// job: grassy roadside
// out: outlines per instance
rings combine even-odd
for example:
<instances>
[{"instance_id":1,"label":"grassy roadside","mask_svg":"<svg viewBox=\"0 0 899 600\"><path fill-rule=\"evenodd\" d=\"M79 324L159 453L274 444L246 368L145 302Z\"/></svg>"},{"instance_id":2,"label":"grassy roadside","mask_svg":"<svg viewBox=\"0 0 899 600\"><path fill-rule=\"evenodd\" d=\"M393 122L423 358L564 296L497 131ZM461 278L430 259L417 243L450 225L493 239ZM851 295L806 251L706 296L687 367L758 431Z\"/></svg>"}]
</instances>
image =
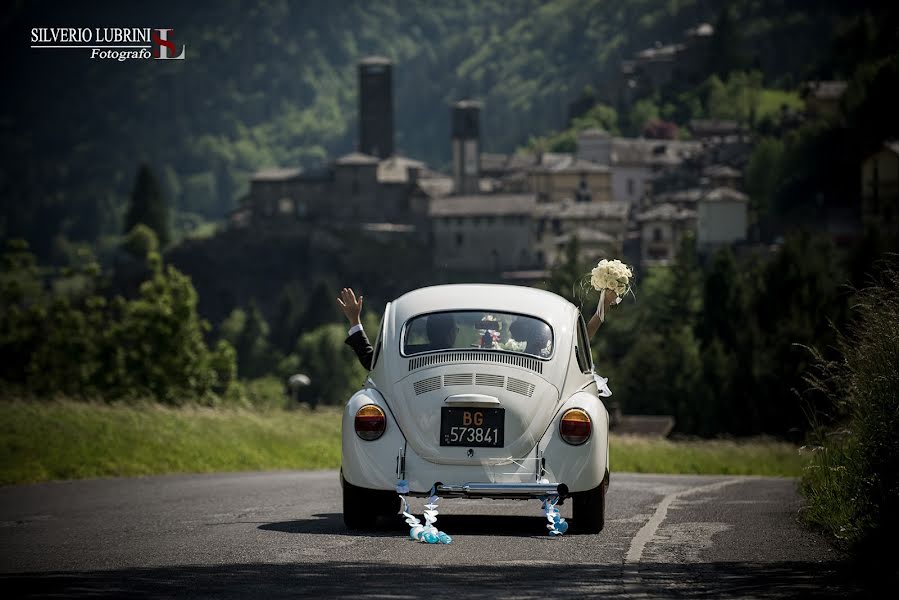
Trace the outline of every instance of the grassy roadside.
<instances>
[{"instance_id":1,"label":"grassy roadside","mask_svg":"<svg viewBox=\"0 0 899 600\"><path fill-rule=\"evenodd\" d=\"M62 479L226 471L338 468L340 459L340 409L255 412L237 409L167 408L156 405L108 405L67 402L32 403L0 401L0 485ZM612 467L616 471L713 474L800 475L804 462L793 445L769 441L700 441L678 442L613 436L611 452Z\"/></svg>"},{"instance_id":2,"label":"grassy roadside","mask_svg":"<svg viewBox=\"0 0 899 600\"><path fill-rule=\"evenodd\" d=\"M337 467L340 455L340 418L337 409L313 411L308 410L259 412L238 409L168 408L154 404L136 405L105 405L71 402L34 403L2 402L0 406L0 485L49 480L176 473L284 469L319 469Z\"/></svg>"}]
</instances>

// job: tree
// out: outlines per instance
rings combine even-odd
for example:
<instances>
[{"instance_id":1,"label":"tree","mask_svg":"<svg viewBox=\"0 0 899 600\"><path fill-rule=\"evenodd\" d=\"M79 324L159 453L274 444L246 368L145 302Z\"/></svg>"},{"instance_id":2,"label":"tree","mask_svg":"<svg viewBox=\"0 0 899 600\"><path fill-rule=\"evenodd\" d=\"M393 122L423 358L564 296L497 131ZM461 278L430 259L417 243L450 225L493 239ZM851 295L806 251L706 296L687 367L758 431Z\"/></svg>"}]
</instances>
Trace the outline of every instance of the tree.
<instances>
[{"instance_id":1,"label":"tree","mask_svg":"<svg viewBox=\"0 0 899 600\"><path fill-rule=\"evenodd\" d=\"M303 315L302 322L302 326L303 330L308 331L327 323L333 323L337 321L339 317L338 309L336 303L334 291L337 286L331 286L326 280L320 280L314 287L309 299L307 307Z\"/></svg>"},{"instance_id":2,"label":"tree","mask_svg":"<svg viewBox=\"0 0 899 600\"><path fill-rule=\"evenodd\" d=\"M586 296L592 292L592 287L586 284L590 270L590 266L580 258L580 242L576 236L572 236L566 244L562 260L555 265L546 284L546 289L563 297L577 305L582 306L586 300Z\"/></svg>"},{"instance_id":3,"label":"tree","mask_svg":"<svg viewBox=\"0 0 899 600\"><path fill-rule=\"evenodd\" d=\"M285 354L289 353L294 347L301 333L303 325L303 287L298 281L291 281L282 288L278 302L277 311L271 335L272 344L277 350Z\"/></svg>"},{"instance_id":4,"label":"tree","mask_svg":"<svg viewBox=\"0 0 899 600\"><path fill-rule=\"evenodd\" d=\"M245 313L245 320L236 341L235 348L237 352L238 370L241 377L246 378L257 378L270 372L274 369L276 362L269 341L269 327L255 301L251 302Z\"/></svg>"},{"instance_id":5,"label":"tree","mask_svg":"<svg viewBox=\"0 0 899 600\"><path fill-rule=\"evenodd\" d=\"M150 254L158 252L159 248L159 241L154 231L149 227L142 223L138 223L134 228L129 231L125 238L123 245L126 251L135 258L142 261L146 259Z\"/></svg>"},{"instance_id":6,"label":"tree","mask_svg":"<svg viewBox=\"0 0 899 600\"><path fill-rule=\"evenodd\" d=\"M739 70L746 65L746 60L742 46L742 37L738 28L732 6L729 3L722 8L714 25L714 31L709 46L709 71L723 78L732 71Z\"/></svg>"},{"instance_id":7,"label":"tree","mask_svg":"<svg viewBox=\"0 0 899 600\"><path fill-rule=\"evenodd\" d=\"M336 405L345 402L358 389L365 380L366 372L354 355L345 344L346 330L342 324L326 324L302 335L296 344L296 353L299 359L299 370L309 376L311 381L308 392L309 396L324 404Z\"/></svg>"},{"instance_id":8,"label":"tree","mask_svg":"<svg viewBox=\"0 0 899 600\"><path fill-rule=\"evenodd\" d=\"M130 204L126 215L125 232L130 232L139 224L144 224L155 232L161 246L165 247L171 239L168 209L167 204L160 190L159 184L148 164L143 163L139 168L130 200Z\"/></svg>"}]
</instances>

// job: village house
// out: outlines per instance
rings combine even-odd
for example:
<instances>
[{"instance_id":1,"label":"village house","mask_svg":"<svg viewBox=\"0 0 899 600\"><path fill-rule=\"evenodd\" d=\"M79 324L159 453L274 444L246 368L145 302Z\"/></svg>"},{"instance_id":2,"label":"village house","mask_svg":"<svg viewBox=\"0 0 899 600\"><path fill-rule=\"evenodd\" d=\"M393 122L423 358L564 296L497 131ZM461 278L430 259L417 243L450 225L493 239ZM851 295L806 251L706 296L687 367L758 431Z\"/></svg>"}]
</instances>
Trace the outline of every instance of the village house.
<instances>
[{"instance_id":1,"label":"village house","mask_svg":"<svg viewBox=\"0 0 899 600\"><path fill-rule=\"evenodd\" d=\"M706 74L706 66L710 41L714 34L714 27L707 23L702 23L685 31L681 42L669 44L656 43L651 47L637 52L631 58L620 62L617 80L610 91L606 94L606 100L617 106L630 106L636 98L648 95L675 81L690 86L697 84Z\"/></svg>"},{"instance_id":2,"label":"village house","mask_svg":"<svg viewBox=\"0 0 899 600\"><path fill-rule=\"evenodd\" d=\"M862 210L862 223L866 229L875 228L883 232L894 236L899 235L899 141L888 141L881 148L867 157L863 162L861 170Z\"/></svg>"},{"instance_id":3,"label":"village house","mask_svg":"<svg viewBox=\"0 0 899 600\"><path fill-rule=\"evenodd\" d=\"M696 228L696 211L684 208L680 208L672 204L661 204L635 216L640 229L641 267L645 267L670 264L675 258L683 237L689 232L694 232Z\"/></svg>"},{"instance_id":4,"label":"village house","mask_svg":"<svg viewBox=\"0 0 899 600\"><path fill-rule=\"evenodd\" d=\"M587 203L566 200L559 203L537 204L533 213L534 245L538 262L546 266L551 266L557 263L563 255L565 247L573 237L577 237L580 245L580 260L589 262L602 258L621 255L624 241L627 233L629 208L626 203L618 202Z\"/></svg>"},{"instance_id":5,"label":"village house","mask_svg":"<svg viewBox=\"0 0 899 600\"><path fill-rule=\"evenodd\" d=\"M489 195L450 196L432 200L429 206L433 252L433 262L436 268L455 270L500 272L542 267L542 262L534 251L532 219L537 204L535 194L493 194Z\"/></svg>"},{"instance_id":6,"label":"village house","mask_svg":"<svg viewBox=\"0 0 899 600\"><path fill-rule=\"evenodd\" d=\"M696 240L698 249L703 252L710 251L718 247L743 242L747 239L748 221L747 217L749 200L747 195L728 187L720 187L709 190L701 196L697 204L696 216L697 234Z\"/></svg>"},{"instance_id":7,"label":"village house","mask_svg":"<svg viewBox=\"0 0 899 600\"><path fill-rule=\"evenodd\" d=\"M839 110L839 103L848 86L847 81L809 81L802 85L800 94L805 102L806 110L809 116L814 117L837 114Z\"/></svg>"},{"instance_id":8,"label":"village house","mask_svg":"<svg viewBox=\"0 0 899 600\"><path fill-rule=\"evenodd\" d=\"M572 199L578 202L608 202L611 198L611 177L609 167L599 165L570 155L556 162L547 162L531 167L528 171L530 190L534 192L539 203L555 203Z\"/></svg>"},{"instance_id":9,"label":"village house","mask_svg":"<svg viewBox=\"0 0 899 600\"><path fill-rule=\"evenodd\" d=\"M624 202L631 206L639 206L643 198L651 192L653 180L662 170L676 166L702 150L702 144L690 141L614 137L599 129L588 129L579 133L577 155L579 159L608 167L611 174L611 199L616 202Z\"/></svg>"}]
</instances>

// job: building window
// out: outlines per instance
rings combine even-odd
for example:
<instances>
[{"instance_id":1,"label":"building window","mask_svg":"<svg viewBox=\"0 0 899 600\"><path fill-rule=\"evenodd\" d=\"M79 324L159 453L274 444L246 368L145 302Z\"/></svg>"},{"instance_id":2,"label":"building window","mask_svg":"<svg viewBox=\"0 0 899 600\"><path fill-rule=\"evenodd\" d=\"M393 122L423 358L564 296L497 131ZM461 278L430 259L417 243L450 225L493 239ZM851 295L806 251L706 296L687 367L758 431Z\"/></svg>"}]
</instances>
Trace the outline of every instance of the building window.
<instances>
[{"instance_id":1,"label":"building window","mask_svg":"<svg viewBox=\"0 0 899 600\"><path fill-rule=\"evenodd\" d=\"M653 229L653 240L654 242L658 242L662 241L662 230L657 227Z\"/></svg>"},{"instance_id":2,"label":"building window","mask_svg":"<svg viewBox=\"0 0 899 600\"><path fill-rule=\"evenodd\" d=\"M351 190L351 194L355 196L360 194L359 193L359 185L358 181L354 179L352 183Z\"/></svg>"},{"instance_id":3,"label":"building window","mask_svg":"<svg viewBox=\"0 0 899 600\"><path fill-rule=\"evenodd\" d=\"M557 235L561 234L561 220L557 218L552 220L552 227L555 234Z\"/></svg>"},{"instance_id":4,"label":"building window","mask_svg":"<svg viewBox=\"0 0 899 600\"><path fill-rule=\"evenodd\" d=\"M462 246L464 241L464 237L462 233L456 233L455 238L455 242L457 247L461 247Z\"/></svg>"},{"instance_id":5,"label":"building window","mask_svg":"<svg viewBox=\"0 0 899 600\"><path fill-rule=\"evenodd\" d=\"M635 184L634 180L629 178L627 181L627 192L628 196L632 197L634 194L635 188Z\"/></svg>"}]
</instances>

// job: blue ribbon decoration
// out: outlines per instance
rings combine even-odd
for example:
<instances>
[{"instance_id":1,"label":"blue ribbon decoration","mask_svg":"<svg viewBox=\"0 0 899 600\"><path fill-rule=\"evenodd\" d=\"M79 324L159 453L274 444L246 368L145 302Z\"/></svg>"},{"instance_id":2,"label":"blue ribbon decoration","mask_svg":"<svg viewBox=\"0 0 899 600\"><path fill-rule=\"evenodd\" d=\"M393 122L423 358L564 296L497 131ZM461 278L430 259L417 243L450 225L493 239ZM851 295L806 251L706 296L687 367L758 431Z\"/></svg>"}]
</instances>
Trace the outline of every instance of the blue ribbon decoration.
<instances>
[{"instance_id":1,"label":"blue ribbon decoration","mask_svg":"<svg viewBox=\"0 0 899 600\"><path fill-rule=\"evenodd\" d=\"M423 526L420 520L413 515L405 495L409 493L409 486L407 480L401 480L397 482L396 490L402 502L402 514L410 528L410 539L430 544L452 544L452 538L444 532L438 530L434 525L437 519L439 498L436 494L436 488L432 487L424 512L425 523Z\"/></svg>"},{"instance_id":2,"label":"blue ribbon decoration","mask_svg":"<svg viewBox=\"0 0 899 600\"><path fill-rule=\"evenodd\" d=\"M556 537L563 535L568 530L569 526L565 519L561 517L560 512L556 506L560 498L556 494L542 497L542 509L548 521L546 526L549 531L549 536Z\"/></svg>"}]
</instances>

